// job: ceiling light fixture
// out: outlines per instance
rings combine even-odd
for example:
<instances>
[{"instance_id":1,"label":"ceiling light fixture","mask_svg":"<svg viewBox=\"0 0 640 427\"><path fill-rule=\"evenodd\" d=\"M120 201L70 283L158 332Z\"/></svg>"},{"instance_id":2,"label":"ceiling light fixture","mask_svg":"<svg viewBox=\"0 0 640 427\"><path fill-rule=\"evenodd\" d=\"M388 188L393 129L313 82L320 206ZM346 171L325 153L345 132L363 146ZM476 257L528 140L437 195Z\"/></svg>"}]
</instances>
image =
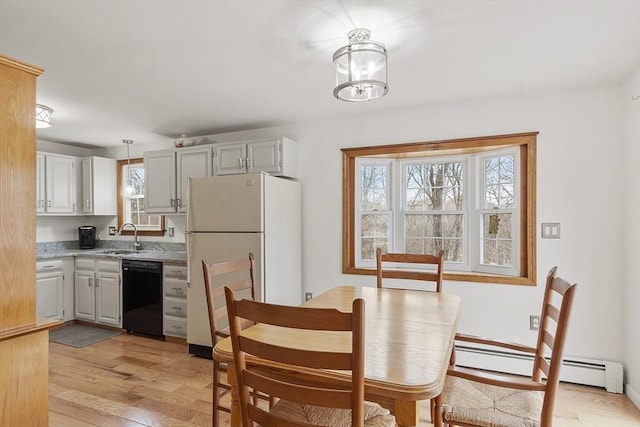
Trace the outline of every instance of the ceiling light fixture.
<instances>
[{"instance_id":1,"label":"ceiling light fixture","mask_svg":"<svg viewBox=\"0 0 640 427\"><path fill-rule=\"evenodd\" d=\"M36 122L36 128L46 128L51 127L51 119L53 111L51 108L41 104L36 104L35 114Z\"/></svg>"},{"instance_id":2,"label":"ceiling light fixture","mask_svg":"<svg viewBox=\"0 0 640 427\"><path fill-rule=\"evenodd\" d=\"M122 142L127 145L127 186L125 190L127 196L130 196L134 194L134 188L132 184L130 169L130 145L133 144L133 140L125 139L123 139Z\"/></svg>"},{"instance_id":3,"label":"ceiling light fixture","mask_svg":"<svg viewBox=\"0 0 640 427\"><path fill-rule=\"evenodd\" d=\"M335 71L335 86L333 94L336 98L346 101L367 101L384 96L388 93L387 74L387 51L384 44L370 40L370 30L362 28L357 28L348 33L349 44L338 49L333 56L333 60Z\"/></svg>"}]
</instances>

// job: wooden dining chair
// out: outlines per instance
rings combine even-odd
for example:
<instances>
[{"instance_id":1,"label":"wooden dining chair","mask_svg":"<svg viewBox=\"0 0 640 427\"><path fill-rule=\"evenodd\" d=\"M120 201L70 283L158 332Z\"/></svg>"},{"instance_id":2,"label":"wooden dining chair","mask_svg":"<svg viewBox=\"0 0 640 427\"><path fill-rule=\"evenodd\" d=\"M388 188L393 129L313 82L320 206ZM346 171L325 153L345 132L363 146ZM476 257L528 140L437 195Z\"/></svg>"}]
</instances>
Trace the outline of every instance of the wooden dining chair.
<instances>
[{"instance_id":1,"label":"wooden dining chair","mask_svg":"<svg viewBox=\"0 0 640 427\"><path fill-rule=\"evenodd\" d=\"M442 284L444 257L444 250L441 250L438 255L420 254L396 253L383 253L381 248L376 248L376 264L377 286L379 288L383 287L382 278L389 278L417 280L435 283L435 292L441 292L442 288ZM402 263L409 264L430 265L434 267L435 271L421 271L401 269L394 268L394 269L385 268L388 263Z\"/></svg>"},{"instance_id":2,"label":"wooden dining chair","mask_svg":"<svg viewBox=\"0 0 640 427\"><path fill-rule=\"evenodd\" d=\"M434 425L479 426L511 427L516 426L539 427L551 427L568 322L577 284L571 285L564 280L555 276L556 266L548 273L542 308L540 327L536 347L466 335L456 335L457 340L500 347L533 354L533 370L530 378L516 377L455 366L450 365L442 394L436 398Z\"/></svg>"},{"instance_id":3,"label":"wooden dining chair","mask_svg":"<svg viewBox=\"0 0 640 427\"><path fill-rule=\"evenodd\" d=\"M235 369L239 391L243 426L250 427L257 425L268 427L273 426L299 427L306 426L327 426L388 427L395 426L395 418L386 410L376 404L364 403L364 299L353 300L352 312L341 312L335 309L285 306L257 302L247 299L238 299L230 288L225 289L231 335ZM297 340L287 340L287 329L306 330L307 337L314 342L345 342L351 345L348 351L314 350L302 350L296 347ZM257 333L251 334L252 329L242 331L241 320L281 327L282 342L264 342ZM330 374L321 372L314 384L302 383L295 371L321 369L351 371L351 381L332 379ZM249 401L249 387L279 399L269 411Z\"/></svg>"},{"instance_id":4,"label":"wooden dining chair","mask_svg":"<svg viewBox=\"0 0 640 427\"><path fill-rule=\"evenodd\" d=\"M224 290L225 285L249 299L255 299L255 262L253 253L249 253L248 258L219 263L209 264L202 260L204 279L212 342L212 347L220 340L229 336L229 329L227 325L227 308L225 303ZM213 365L213 427L219 427L219 412L225 412L230 413L230 407L221 406L220 401L225 395L229 394L231 389L229 384L221 381L220 374L227 372L227 365L214 360ZM268 396L253 394L254 399L261 398L272 402ZM251 326L253 322L246 321L240 326L245 327Z\"/></svg>"}]
</instances>

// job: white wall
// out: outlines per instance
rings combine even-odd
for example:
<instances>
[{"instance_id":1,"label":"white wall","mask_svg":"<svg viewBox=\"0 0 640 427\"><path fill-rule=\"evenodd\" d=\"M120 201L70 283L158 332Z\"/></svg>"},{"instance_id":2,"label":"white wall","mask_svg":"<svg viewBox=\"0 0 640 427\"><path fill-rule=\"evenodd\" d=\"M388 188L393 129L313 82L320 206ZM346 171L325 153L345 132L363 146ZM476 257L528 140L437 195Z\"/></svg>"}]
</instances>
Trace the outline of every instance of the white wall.
<instances>
[{"instance_id":1,"label":"white wall","mask_svg":"<svg viewBox=\"0 0 640 427\"><path fill-rule=\"evenodd\" d=\"M602 87L558 93L544 93L533 96L493 99L399 111L393 114L355 118L323 123L305 124L240 133L211 136L217 141L283 134L299 142L300 179L302 183L303 265L303 289L317 294L339 284L374 285L374 276L342 275L341 270L341 148L347 147L538 131L537 222L561 222L560 240L538 240L538 287L463 283L445 283L445 290L462 296L464 302L459 331L534 344L535 334L528 329L528 315L540 312L544 280L549 269L557 264L560 276L579 284L566 350L567 355L623 361L623 312L619 309L624 297L622 253L625 239L621 207L626 199L623 186L624 140L621 90L617 87Z\"/></svg>"},{"instance_id":2,"label":"white wall","mask_svg":"<svg viewBox=\"0 0 640 427\"><path fill-rule=\"evenodd\" d=\"M637 241L640 237L640 197L638 193L638 184L640 180L640 169L638 165L640 158L640 99L632 101L631 97L640 96L640 68L638 68L628 80L625 86L622 99L624 103L626 116L626 171L626 210L625 227L627 231L627 236L625 249L624 300L625 315L624 322L625 350L624 356L626 372L625 392L640 408L640 282L636 267L640 254L640 245Z\"/></svg>"},{"instance_id":3,"label":"white wall","mask_svg":"<svg viewBox=\"0 0 640 427\"><path fill-rule=\"evenodd\" d=\"M562 235L560 240L538 240L538 283L543 284L547 271L554 265L559 266L559 276L579 283L566 351L568 355L616 360L622 360L623 343L621 302L623 297L621 244L624 240L621 206L625 199L621 165L624 161L621 99L619 88L605 87L524 97L495 99L415 109L377 116L299 127L293 137L299 141L303 203L303 274L305 291L321 292L342 282L374 286L373 276L346 276L341 274L341 147L433 140L532 131L539 131L538 141L537 222L560 222ZM444 290L462 295L463 303L460 331L534 344L535 334L528 329L529 314L539 313L543 288L463 283L445 283Z\"/></svg>"}]
</instances>

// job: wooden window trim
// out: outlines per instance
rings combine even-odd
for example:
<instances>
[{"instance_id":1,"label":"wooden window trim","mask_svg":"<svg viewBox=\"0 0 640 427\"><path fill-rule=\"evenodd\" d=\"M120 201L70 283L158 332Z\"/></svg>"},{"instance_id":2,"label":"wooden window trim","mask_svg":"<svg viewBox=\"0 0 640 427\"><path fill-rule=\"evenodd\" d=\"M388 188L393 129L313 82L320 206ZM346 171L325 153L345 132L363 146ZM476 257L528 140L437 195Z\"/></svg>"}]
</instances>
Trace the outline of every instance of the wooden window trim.
<instances>
[{"instance_id":1,"label":"wooden window trim","mask_svg":"<svg viewBox=\"0 0 640 427\"><path fill-rule=\"evenodd\" d=\"M375 269L355 268L355 161L356 157L374 156L395 157L399 158L432 152L447 153L468 153L485 151L501 147L520 146L520 169L527 172L520 174L521 231L520 254L520 276L497 275L473 272L445 272L444 276L445 280L499 284L536 285L536 143L538 132L524 133L479 137L411 143L348 148L342 148L343 189L342 236L342 272L346 274L375 275Z\"/></svg>"},{"instance_id":2,"label":"wooden window trim","mask_svg":"<svg viewBox=\"0 0 640 427\"><path fill-rule=\"evenodd\" d=\"M123 187L122 178L122 168L129 163L126 159L117 161L117 179L118 197L117 201L118 217L118 230L122 227L124 215ZM165 217L161 215L160 230L138 230L138 236L165 236ZM119 233L122 235L133 235L134 231L128 228ZM134 158L129 160L129 162L143 163L143 158Z\"/></svg>"}]
</instances>

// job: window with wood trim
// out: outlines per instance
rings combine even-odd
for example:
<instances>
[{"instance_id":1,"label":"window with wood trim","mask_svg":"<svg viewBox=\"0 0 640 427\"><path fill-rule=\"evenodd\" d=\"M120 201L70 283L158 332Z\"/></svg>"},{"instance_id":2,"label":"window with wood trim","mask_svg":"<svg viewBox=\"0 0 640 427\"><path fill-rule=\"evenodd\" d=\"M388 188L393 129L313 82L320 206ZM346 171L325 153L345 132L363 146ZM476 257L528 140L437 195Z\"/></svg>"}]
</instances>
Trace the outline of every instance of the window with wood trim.
<instances>
[{"instance_id":1,"label":"window with wood trim","mask_svg":"<svg viewBox=\"0 0 640 427\"><path fill-rule=\"evenodd\" d=\"M375 249L380 246L384 251L395 252L437 254L441 249L445 249L445 278L452 280L512 284L535 284L536 245L535 216L536 133L519 134L440 141L342 149L343 155L343 272L349 274L375 274Z\"/></svg>"},{"instance_id":2,"label":"window with wood trim","mask_svg":"<svg viewBox=\"0 0 640 427\"><path fill-rule=\"evenodd\" d=\"M138 230L138 235L157 236L163 236L165 233L165 225L164 216L155 214L148 214L144 212L144 181L145 177L143 160L142 158L130 159L129 163L125 160L118 160L118 229L123 224L129 222L135 224ZM122 234L133 234L133 230L129 227L122 231Z\"/></svg>"}]
</instances>

